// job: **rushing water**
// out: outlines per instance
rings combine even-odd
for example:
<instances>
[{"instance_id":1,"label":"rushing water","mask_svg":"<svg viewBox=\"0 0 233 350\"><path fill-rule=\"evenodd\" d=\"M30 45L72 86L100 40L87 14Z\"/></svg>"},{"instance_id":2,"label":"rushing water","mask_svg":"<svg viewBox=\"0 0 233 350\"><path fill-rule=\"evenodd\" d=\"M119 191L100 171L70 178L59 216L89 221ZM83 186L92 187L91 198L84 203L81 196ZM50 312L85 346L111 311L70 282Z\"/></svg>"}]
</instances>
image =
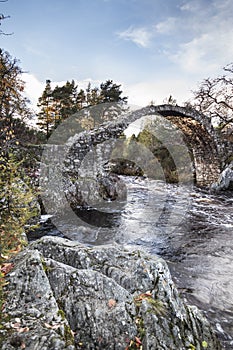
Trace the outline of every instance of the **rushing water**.
<instances>
[{"instance_id":1,"label":"rushing water","mask_svg":"<svg viewBox=\"0 0 233 350\"><path fill-rule=\"evenodd\" d=\"M124 179L127 189L127 200L119 205L108 206L108 202L105 206L86 210L79 210L78 214L84 223L91 223L94 229L85 229L85 225L79 228L64 218L61 222L60 231L65 232L65 236L92 245L115 242L120 244L133 245L146 250L151 253L160 255L167 261L174 280L181 294L186 298L188 302L196 305L203 310L217 331L226 349L233 349L233 223L232 208L233 200L232 193L211 194L207 191L178 185L169 185L162 182L131 177Z\"/></svg>"}]
</instances>

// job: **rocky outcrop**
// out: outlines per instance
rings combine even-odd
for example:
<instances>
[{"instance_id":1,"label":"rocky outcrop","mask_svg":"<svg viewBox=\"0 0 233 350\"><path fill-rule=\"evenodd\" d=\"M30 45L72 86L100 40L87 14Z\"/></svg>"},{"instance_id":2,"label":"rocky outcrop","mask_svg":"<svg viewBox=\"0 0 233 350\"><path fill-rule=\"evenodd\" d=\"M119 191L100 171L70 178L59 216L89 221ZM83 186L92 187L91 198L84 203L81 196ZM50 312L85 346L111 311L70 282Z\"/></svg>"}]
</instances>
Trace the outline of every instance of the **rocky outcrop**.
<instances>
[{"instance_id":1,"label":"rocky outcrop","mask_svg":"<svg viewBox=\"0 0 233 350\"><path fill-rule=\"evenodd\" d=\"M211 188L212 190L216 191L229 190L233 190L233 160L222 172L219 177L218 182L212 185Z\"/></svg>"},{"instance_id":2,"label":"rocky outcrop","mask_svg":"<svg viewBox=\"0 0 233 350\"><path fill-rule=\"evenodd\" d=\"M181 300L173 283L167 266L164 260L155 256L149 256L140 251L126 250L122 247L116 246L87 247L61 238L46 237L29 245L24 251L16 256L14 269L8 274L7 299L3 311L5 318L4 326L0 333L2 350L24 349L31 350L73 350L77 349L120 350L132 349L155 350L167 350L208 349L217 350L221 348L209 324L196 307L188 306Z\"/></svg>"}]
</instances>

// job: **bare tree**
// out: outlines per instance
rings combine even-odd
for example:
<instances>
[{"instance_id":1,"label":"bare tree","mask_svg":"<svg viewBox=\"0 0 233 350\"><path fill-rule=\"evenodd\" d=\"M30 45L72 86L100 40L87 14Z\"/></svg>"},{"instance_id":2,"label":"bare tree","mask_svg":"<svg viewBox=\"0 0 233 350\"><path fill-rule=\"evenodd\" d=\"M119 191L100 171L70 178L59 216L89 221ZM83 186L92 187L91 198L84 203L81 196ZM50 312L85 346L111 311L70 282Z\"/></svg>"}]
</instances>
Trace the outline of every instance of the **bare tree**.
<instances>
[{"instance_id":1,"label":"bare tree","mask_svg":"<svg viewBox=\"0 0 233 350\"><path fill-rule=\"evenodd\" d=\"M2 21L8 18L10 18L10 16L5 16L4 14L0 13L0 26L2 25ZM0 30L0 35L11 35L14 33L6 33L2 30ZM4 3L8 1L9 0L0 0L0 3Z\"/></svg>"},{"instance_id":2,"label":"bare tree","mask_svg":"<svg viewBox=\"0 0 233 350\"><path fill-rule=\"evenodd\" d=\"M205 115L209 116L214 123L217 123L220 130L224 132L233 133L233 62L223 68L224 74L215 78L208 78L203 81L200 86L198 90L193 92L194 94L194 107Z\"/></svg>"}]
</instances>

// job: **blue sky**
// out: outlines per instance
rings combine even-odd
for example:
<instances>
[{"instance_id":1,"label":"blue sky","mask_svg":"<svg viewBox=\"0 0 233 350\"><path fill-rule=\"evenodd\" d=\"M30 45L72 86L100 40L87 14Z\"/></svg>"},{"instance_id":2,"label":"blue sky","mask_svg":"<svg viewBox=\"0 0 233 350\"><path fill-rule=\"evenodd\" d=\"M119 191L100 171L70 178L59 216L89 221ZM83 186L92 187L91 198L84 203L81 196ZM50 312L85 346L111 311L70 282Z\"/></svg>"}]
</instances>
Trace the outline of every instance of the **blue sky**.
<instances>
[{"instance_id":1,"label":"blue sky","mask_svg":"<svg viewBox=\"0 0 233 350\"><path fill-rule=\"evenodd\" d=\"M233 0L228 0L9 0L4 3L0 3L0 12L12 16L3 22L1 29L7 32L15 32L10 36L0 36L1 46L20 60L21 67L28 73L24 75L27 85L27 93L34 104L43 89L45 80L49 79L56 83L74 79L80 82L80 87L84 86L88 80L92 80L94 86L108 79L112 79L123 86L124 95L129 96L129 102L138 105L147 105L152 99L156 103L160 103L171 94L180 104L189 98L191 90L196 88L199 82L205 78L219 74L223 66L233 61Z\"/></svg>"}]
</instances>

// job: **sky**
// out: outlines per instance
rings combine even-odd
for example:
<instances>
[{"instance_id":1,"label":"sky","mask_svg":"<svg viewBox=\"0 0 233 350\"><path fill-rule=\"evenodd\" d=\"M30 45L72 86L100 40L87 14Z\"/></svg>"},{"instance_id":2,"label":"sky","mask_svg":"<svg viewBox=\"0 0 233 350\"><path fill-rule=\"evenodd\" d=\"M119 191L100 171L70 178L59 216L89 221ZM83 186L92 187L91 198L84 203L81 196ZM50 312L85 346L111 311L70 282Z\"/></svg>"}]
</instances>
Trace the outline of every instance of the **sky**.
<instances>
[{"instance_id":1,"label":"sky","mask_svg":"<svg viewBox=\"0 0 233 350\"><path fill-rule=\"evenodd\" d=\"M80 88L86 86L90 80L93 87L109 79L122 85L123 95L128 97L128 103L140 106L146 106L152 101L156 104L160 104L171 95L175 98L180 106L192 96L192 90L196 90L203 79L221 74L223 67L233 61L233 0L9 0L0 4L0 12L11 17L2 22L1 30L12 35L0 35L0 45L14 57L20 60L20 66L25 72L22 77L26 82L26 93L32 102L32 106L36 106L37 101L44 88L46 79L50 79L54 85L73 79L77 82Z\"/></svg>"}]
</instances>

